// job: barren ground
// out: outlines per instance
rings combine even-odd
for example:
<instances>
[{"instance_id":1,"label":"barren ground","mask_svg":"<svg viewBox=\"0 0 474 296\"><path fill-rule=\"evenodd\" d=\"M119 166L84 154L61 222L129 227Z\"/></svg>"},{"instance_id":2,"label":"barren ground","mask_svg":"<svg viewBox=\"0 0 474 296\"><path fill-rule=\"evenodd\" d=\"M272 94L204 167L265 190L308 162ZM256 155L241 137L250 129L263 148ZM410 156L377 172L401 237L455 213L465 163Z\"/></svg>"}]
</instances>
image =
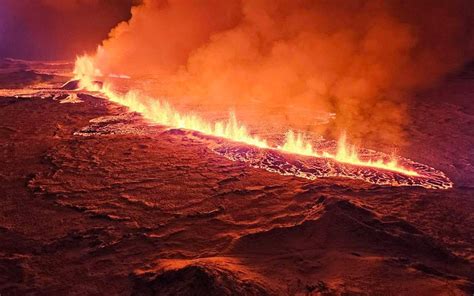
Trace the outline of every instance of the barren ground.
<instances>
[{"instance_id":1,"label":"barren ground","mask_svg":"<svg viewBox=\"0 0 474 296\"><path fill-rule=\"evenodd\" d=\"M95 97L79 95L82 103L64 105L53 99L1 97L0 105L0 295L11 295L333 295L471 295L474 291L474 106L474 75L468 71L446 81L437 89L421 94L412 106L413 122L408 131L412 145L404 149L401 154L444 171L456 185L450 190L431 190L415 187L387 187L341 178L326 178L311 180L277 174L226 159L209 150L206 145L177 131L136 121L130 127L109 118L127 111ZM1 73L0 88L22 87L42 79L55 79L28 73L17 78ZM83 135L76 133L91 125L90 119L106 118L102 132Z\"/></svg>"}]
</instances>

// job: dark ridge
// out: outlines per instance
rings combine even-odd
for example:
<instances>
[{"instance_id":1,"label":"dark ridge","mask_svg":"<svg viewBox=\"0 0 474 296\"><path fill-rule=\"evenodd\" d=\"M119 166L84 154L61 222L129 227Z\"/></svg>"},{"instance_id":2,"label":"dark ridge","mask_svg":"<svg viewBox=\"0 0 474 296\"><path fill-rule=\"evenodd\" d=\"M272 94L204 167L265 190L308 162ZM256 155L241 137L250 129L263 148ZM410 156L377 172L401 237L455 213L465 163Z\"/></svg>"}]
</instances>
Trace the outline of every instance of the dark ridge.
<instances>
[{"instance_id":1,"label":"dark ridge","mask_svg":"<svg viewBox=\"0 0 474 296\"><path fill-rule=\"evenodd\" d=\"M79 87L79 80L71 80L67 82L61 87L61 89L66 90L77 90Z\"/></svg>"},{"instance_id":2,"label":"dark ridge","mask_svg":"<svg viewBox=\"0 0 474 296\"><path fill-rule=\"evenodd\" d=\"M71 80L67 82L61 87L61 89L66 90L77 90L79 89L79 85L80 81L78 80ZM99 81L95 81L92 83L98 86L98 87L102 87L103 86L103 82Z\"/></svg>"},{"instance_id":3,"label":"dark ridge","mask_svg":"<svg viewBox=\"0 0 474 296\"><path fill-rule=\"evenodd\" d=\"M256 283L240 279L230 271L198 265L190 265L183 268L165 271L159 274L151 272L139 275L133 275L132 278L134 285L132 295L136 296L167 295L183 295L206 296L216 296L247 295L252 296L263 295L271 295L265 289Z\"/></svg>"},{"instance_id":4,"label":"dark ridge","mask_svg":"<svg viewBox=\"0 0 474 296\"><path fill-rule=\"evenodd\" d=\"M275 228L270 230L247 235L237 240L231 252L235 254L253 254L278 255L301 251L330 249L335 250L350 250L357 253L370 253L385 256L394 256L398 254L410 254L410 258L414 260L430 262L438 267L446 273L455 273L470 278L474 276L469 270L468 263L457 257L447 249L436 243L432 238L404 220L391 219L387 222L376 213L345 200L328 201L321 216L315 220L306 221L299 225L288 227ZM457 266L456 270L451 270L448 265Z\"/></svg>"}]
</instances>

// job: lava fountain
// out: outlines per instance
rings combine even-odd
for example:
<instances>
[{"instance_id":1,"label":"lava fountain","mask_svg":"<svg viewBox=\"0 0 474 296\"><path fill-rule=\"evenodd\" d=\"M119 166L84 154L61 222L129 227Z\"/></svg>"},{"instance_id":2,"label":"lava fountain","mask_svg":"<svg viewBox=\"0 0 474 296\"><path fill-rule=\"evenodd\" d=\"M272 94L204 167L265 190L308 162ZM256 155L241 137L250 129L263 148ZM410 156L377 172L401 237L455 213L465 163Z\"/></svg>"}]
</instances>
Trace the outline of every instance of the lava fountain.
<instances>
[{"instance_id":1,"label":"lava fountain","mask_svg":"<svg viewBox=\"0 0 474 296\"><path fill-rule=\"evenodd\" d=\"M389 156L369 150L364 150L375 153L366 153L362 156L359 149L347 142L346 134L341 135L334 149L318 149L305 139L303 134L288 131L284 143L276 146L270 145L267 140L251 134L246 126L238 122L234 114L231 114L227 120L211 122L193 113L181 113L166 101L148 97L137 91L132 90L123 94L114 90L110 83L96 83L103 76L100 70L95 67L93 59L86 55L77 58L74 71L74 79L79 81L79 89L98 93L111 101L127 107L130 111L139 113L146 119L154 123L174 128L198 132L202 134L229 140L233 142L250 146L253 152L255 148L277 153L288 154L305 158L321 160L331 164L332 173L311 175L307 173L300 173L305 170L300 167L292 169L292 173L282 171L263 165L255 164L254 160L239 156L239 149L217 149L217 151L230 159L251 162L253 166L262 167L285 174L292 174L312 178L323 176L340 176L364 180L375 184L417 186L435 189L445 189L453 187L451 181L441 172L429 167L398 156ZM342 166L340 170L345 171L351 167L360 173L341 173L333 168ZM373 178L373 174L389 175L388 180L379 180ZM370 177L364 177L369 172Z\"/></svg>"}]
</instances>

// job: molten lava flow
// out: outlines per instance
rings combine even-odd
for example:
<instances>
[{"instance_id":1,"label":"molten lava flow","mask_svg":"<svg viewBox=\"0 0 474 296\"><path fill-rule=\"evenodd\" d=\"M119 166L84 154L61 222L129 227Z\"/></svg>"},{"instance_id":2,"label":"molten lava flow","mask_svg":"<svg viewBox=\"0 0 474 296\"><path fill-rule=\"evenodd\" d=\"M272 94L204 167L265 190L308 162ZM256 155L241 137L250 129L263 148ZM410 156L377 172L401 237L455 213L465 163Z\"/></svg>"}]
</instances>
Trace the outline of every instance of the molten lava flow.
<instances>
[{"instance_id":1,"label":"molten lava flow","mask_svg":"<svg viewBox=\"0 0 474 296\"><path fill-rule=\"evenodd\" d=\"M109 84L101 85L95 82L95 78L103 74L96 68L92 59L87 56L77 57L74 73L75 77L79 82L81 88L89 91L100 92L110 100L127 107L134 112L140 113L145 118L156 123L176 128L191 130L218 137L224 138L262 148L279 150L288 153L321 158L329 158L339 162L359 166L371 167L395 172L410 176L419 176L417 172L400 166L394 158L388 162L381 159L374 159L362 160L355 147L347 144L345 134L339 139L336 152L322 151L315 150L311 144L304 140L303 134L295 134L292 130L287 133L285 142L282 146L273 147L269 145L267 141L251 134L245 126L238 123L233 113L227 121L210 122L194 114L182 114L175 109L166 102L143 96L134 91L130 91L123 95L113 91Z\"/></svg>"},{"instance_id":2,"label":"molten lava flow","mask_svg":"<svg viewBox=\"0 0 474 296\"><path fill-rule=\"evenodd\" d=\"M269 148L267 142L256 136L251 136L246 127L238 123L235 116L232 113L227 121L218 121L214 123L209 122L194 114L182 114L175 110L166 102L161 102L158 100L147 98L140 100L137 92L129 92L123 96L112 91L109 85L105 85L100 91L112 101L128 107L132 111L142 114L144 118L156 123L177 128L197 131L206 134L229 139L236 141L245 143L262 148Z\"/></svg>"},{"instance_id":3,"label":"molten lava flow","mask_svg":"<svg viewBox=\"0 0 474 296\"><path fill-rule=\"evenodd\" d=\"M227 121L218 121L213 123L209 122L194 114L181 114L167 103L144 96L139 96L138 92L131 91L123 95L113 91L109 84L100 85L93 79L101 72L94 69L93 62L89 57L84 56L77 59L74 73L76 78L80 81L79 86L83 89L100 92L110 100L127 107L132 111L142 114L143 117L153 122L164 125L182 129L186 129L200 132L206 134L229 139L236 141L245 143L262 148L270 148L265 140L260 139L259 137L250 135L246 127L238 123L235 116L232 113Z\"/></svg>"},{"instance_id":4,"label":"molten lava flow","mask_svg":"<svg viewBox=\"0 0 474 296\"><path fill-rule=\"evenodd\" d=\"M323 151L319 152L313 148L311 144L304 140L304 136L301 134L296 134L291 130L287 133L284 145L278 147L279 150L291 153L308 156L328 158L333 159L339 162L360 166L364 166L393 171L396 172L411 176L418 176L419 174L415 171L404 168L398 164L395 158L393 158L389 161L385 161L382 159L374 159L362 160L359 155L355 146L347 144L346 134L343 134L338 141L336 153L332 153L327 151Z\"/></svg>"}]
</instances>

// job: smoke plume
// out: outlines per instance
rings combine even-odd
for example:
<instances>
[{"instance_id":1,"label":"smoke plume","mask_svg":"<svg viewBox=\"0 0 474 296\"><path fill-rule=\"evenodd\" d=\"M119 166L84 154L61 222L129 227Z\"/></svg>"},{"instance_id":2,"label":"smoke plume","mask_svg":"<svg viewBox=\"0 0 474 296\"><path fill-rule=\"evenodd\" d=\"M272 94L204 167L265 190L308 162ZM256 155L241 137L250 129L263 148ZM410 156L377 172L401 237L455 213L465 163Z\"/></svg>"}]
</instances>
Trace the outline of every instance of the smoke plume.
<instances>
[{"instance_id":1,"label":"smoke plume","mask_svg":"<svg viewBox=\"0 0 474 296\"><path fill-rule=\"evenodd\" d=\"M157 77L161 82L148 87L149 92L217 110L255 110L257 119L276 118L274 125L295 126L301 129L314 129L315 115L324 112L336 112L336 119L327 131L337 134L346 129L352 137L368 138L387 143L397 143L402 137L403 126L407 123L405 108L410 94L419 89L429 86L473 57L473 21L474 3L470 0L387 0L383 1L363 0L146 0L132 9L131 19L116 26L97 54L96 60L103 73L118 73L138 77Z\"/></svg>"}]
</instances>

